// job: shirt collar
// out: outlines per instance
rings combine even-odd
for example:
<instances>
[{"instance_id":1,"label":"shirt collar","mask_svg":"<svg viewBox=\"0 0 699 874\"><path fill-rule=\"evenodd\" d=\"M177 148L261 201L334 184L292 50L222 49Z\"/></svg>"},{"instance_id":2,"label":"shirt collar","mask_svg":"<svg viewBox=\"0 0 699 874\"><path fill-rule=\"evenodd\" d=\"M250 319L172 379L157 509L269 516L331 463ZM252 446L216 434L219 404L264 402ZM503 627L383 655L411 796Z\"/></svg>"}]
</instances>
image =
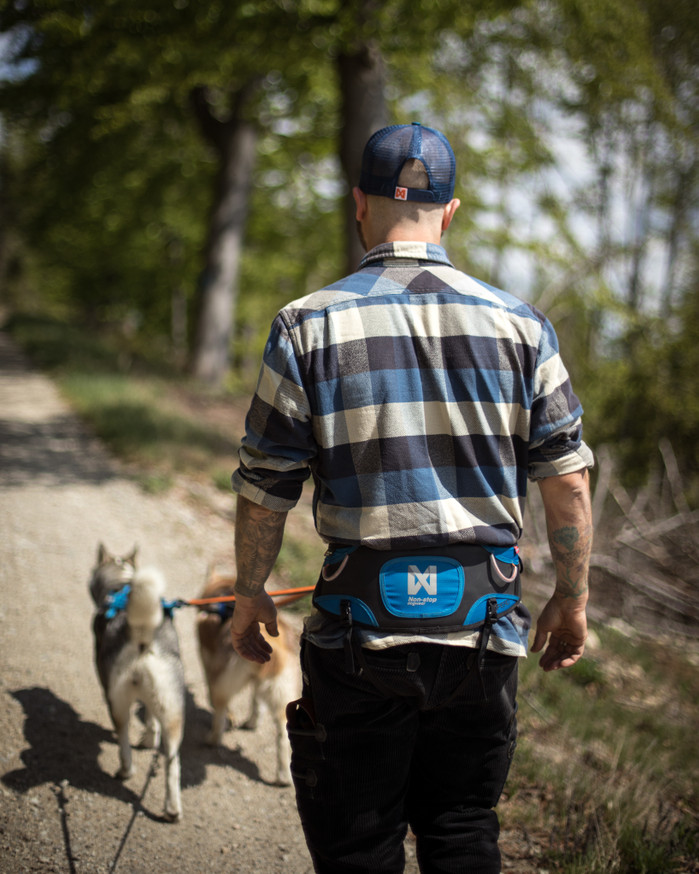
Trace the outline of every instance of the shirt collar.
<instances>
[{"instance_id":1,"label":"shirt collar","mask_svg":"<svg viewBox=\"0 0 699 874\"><path fill-rule=\"evenodd\" d=\"M436 262L449 266L453 266L450 261L444 248L436 244L421 242L398 241L380 244L368 252L362 260L359 266L360 269L364 267L391 259L405 259Z\"/></svg>"}]
</instances>

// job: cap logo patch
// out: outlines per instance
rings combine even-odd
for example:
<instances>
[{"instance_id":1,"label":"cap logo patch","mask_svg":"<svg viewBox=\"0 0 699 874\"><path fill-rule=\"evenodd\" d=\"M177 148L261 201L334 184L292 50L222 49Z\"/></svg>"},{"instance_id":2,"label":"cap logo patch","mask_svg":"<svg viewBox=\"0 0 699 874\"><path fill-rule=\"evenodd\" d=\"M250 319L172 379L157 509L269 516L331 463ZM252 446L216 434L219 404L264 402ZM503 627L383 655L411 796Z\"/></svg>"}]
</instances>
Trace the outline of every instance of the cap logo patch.
<instances>
[{"instance_id":1,"label":"cap logo patch","mask_svg":"<svg viewBox=\"0 0 699 874\"><path fill-rule=\"evenodd\" d=\"M406 201L408 194L408 189L404 187L396 187L395 190L394 199Z\"/></svg>"}]
</instances>

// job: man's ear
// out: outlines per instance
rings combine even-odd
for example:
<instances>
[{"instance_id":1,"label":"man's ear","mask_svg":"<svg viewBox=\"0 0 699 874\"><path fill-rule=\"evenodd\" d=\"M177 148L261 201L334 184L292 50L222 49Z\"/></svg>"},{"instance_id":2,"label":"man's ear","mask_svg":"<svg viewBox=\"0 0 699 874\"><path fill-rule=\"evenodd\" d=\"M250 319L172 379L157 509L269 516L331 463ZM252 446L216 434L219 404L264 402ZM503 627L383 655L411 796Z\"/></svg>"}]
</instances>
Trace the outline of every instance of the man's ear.
<instances>
[{"instance_id":1,"label":"man's ear","mask_svg":"<svg viewBox=\"0 0 699 874\"><path fill-rule=\"evenodd\" d=\"M356 186L352 190L354 199L356 204L356 219L359 223L363 220L366 214L367 204L367 195Z\"/></svg>"},{"instance_id":2,"label":"man's ear","mask_svg":"<svg viewBox=\"0 0 699 874\"><path fill-rule=\"evenodd\" d=\"M461 203L459 199L452 199L446 206L443 213L442 222L442 234L446 231L450 224L455 214Z\"/></svg>"}]
</instances>

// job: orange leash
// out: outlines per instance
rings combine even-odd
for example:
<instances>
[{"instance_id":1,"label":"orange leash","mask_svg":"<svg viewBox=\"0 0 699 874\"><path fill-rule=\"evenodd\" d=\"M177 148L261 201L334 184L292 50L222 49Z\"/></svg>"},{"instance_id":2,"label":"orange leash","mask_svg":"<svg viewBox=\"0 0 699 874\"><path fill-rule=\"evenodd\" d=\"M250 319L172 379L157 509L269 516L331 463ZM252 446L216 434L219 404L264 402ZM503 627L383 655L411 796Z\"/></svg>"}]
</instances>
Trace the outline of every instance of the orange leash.
<instances>
[{"instance_id":1,"label":"orange leash","mask_svg":"<svg viewBox=\"0 0 699 874\"><path fill-rule=\"evenodd\" d=\"M281 596L290 596L282 602L280 602L280 606L284 604L289 603L306 594L314 591L315 586L305 586L307 587L291 588L267 593L272 597ZM235 595L223 596L208 598L197 598L188 600L180 603L192 606L198 606L235 601Z\"/></svg>"}]
</instances>

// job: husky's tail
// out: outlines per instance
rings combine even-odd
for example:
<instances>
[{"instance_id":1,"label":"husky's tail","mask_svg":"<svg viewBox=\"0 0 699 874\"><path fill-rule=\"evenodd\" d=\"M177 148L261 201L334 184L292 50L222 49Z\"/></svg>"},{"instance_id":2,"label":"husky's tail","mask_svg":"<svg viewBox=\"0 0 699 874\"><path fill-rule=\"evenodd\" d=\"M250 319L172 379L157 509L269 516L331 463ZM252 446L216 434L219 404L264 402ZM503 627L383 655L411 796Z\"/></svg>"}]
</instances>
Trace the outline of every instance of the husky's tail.
<instances>
[{"instance_id":1,"label":"husky's tail","mask_svg":"<svg viewBox=\"0 0 699 874\"><path fill-rule=\"evenodd\" d=\"M155 632L162 622L164 613L162 603L162 598L165 592L165 582L161 573L154 568L144 568L136 571L131 581L126 613L133 640L142 647L148 647L152 642Z\"/></svg>"}]
</instances>

